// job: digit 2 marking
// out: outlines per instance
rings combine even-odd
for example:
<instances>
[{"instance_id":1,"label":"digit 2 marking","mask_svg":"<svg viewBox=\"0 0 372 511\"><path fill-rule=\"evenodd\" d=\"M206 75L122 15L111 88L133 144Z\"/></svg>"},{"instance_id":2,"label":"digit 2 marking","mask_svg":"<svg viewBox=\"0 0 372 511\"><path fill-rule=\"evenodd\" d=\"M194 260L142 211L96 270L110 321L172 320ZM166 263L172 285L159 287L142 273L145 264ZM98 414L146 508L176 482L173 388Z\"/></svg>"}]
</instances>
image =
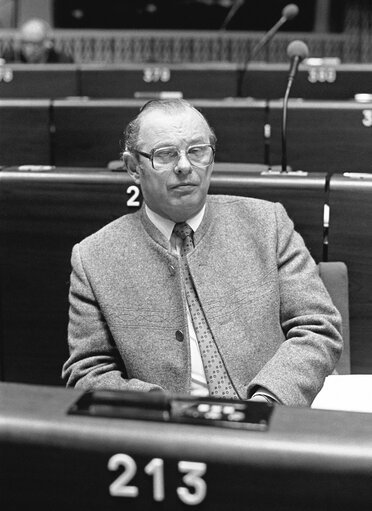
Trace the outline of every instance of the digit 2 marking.
<instances>
[{"instance_id":1,"label":"digit 2 marking","mask_svg":"<svg viewBox=\"0 0 372 511\"><path fill-rule=\"evenodd\" d=\"M127 206L130 207L139 207L140 203L138 199L140 191L138 187L134 185L132 185L127 188L126 194L132 194L127 201Z\"/></svg>"}]
</instances>

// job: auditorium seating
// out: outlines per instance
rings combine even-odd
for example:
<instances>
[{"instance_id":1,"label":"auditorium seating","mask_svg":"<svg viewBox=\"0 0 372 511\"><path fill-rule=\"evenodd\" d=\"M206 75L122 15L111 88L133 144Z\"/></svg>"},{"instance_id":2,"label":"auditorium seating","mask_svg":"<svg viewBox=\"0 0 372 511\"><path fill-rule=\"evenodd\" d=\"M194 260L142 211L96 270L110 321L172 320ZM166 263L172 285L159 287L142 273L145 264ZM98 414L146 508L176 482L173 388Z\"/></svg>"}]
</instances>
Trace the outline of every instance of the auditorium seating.
<instances>
[{"instance_id":1,"label":"auditorium seating","mask_svg":"<svg viewBox=\"0 0 372 511\"><path fill-rule=\"evenodd\" d=\"M71 96L85 96L98 99L117 98L133 99L137 93L154 93L164 91L181 91L186 99L222 99L237 96L239 77L243 69L242 63L214 62L193 63L185 61L170 64L165 61L118 64L50 64L46 65L34 64L14 64L8 63L0 69L0 75L4 77L0 82L0 98L59 98ZM310 100L352 100L357 93L370 93L370 75L372 68L371 64L346 64L334 63L335 59L318 59L314 65L301 64L291 91L291 96ZM241 93L243 97L268 100L282 98L285 91L289 67L289 63L250 62L247 68Z\"/></svg>"},{"instance_id":2,"label":"auditorium seating","mask_svg":"<svg viewBox=\"0 0 372 511\"><path fill-rule=\"evenodd\" d=\"M122 133L128 121L133 118L145 101L140 99L92 99L77 97L66 99L33 99L26 100L0 99L0 151L2 165L28 165L32 164L80 167L106 167L108 163L120 157ZM372 103L358 103L354 101L305 101L291 98L289 102L287 121L287 163L294 170L304 170L308 172L342 172L346 171L371 172L372 151L370 141L370 131L372 127ZM216 162L255 163L270 166L277 166L281 163L282 145L282 101L268 101L236 98L232 99L196 99L191 102L204 113L217 135Z\"/></svg>"}]
</instances>

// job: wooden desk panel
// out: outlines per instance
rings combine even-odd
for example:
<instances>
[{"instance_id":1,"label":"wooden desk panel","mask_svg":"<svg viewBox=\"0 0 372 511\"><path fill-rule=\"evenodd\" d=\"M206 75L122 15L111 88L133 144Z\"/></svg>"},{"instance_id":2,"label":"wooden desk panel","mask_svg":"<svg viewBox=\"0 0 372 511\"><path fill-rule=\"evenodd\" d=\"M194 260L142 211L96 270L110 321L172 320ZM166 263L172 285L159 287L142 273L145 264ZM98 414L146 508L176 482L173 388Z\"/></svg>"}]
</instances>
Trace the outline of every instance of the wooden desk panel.
<instances>
[{"instance_id":1,"label":"wooden desk panel","mask_svg":"<svg viewBox=\"0 0 372 511\"><path fill-rule=\"evenodd\" d=\"M0 83L0 98L42 98L46 99L59 98L70 96L76 96L80 94L79 85L78 66L74 64L15 64L7 63L2 69L4 79Z\"/></svg>"},{"instance_id":2,"label":"wooden desk panel","mask_svg":"<svg viewBox=\"0 0 372 511\"><path fill-rule=\"evenodd\" d=\"M120 141L124 130L127 124L138 112L144 101L134 100L82 100L70 101L66 100L53 102L53 111L55 130L53 149L54 161L57 166L100 166L105 167L109 161L116 160L120 157L121 149ZM239 100L231 101L195 100L191 102L204 114L215 131L218 139L217 146L216 161L264 163L264 136L263 129L265 121L265 103L260 101Z\"/></svg>"},{"instance_id":3,"label":"wooden desk panel","mask_svg":"<svg viewBox=\"0 0 372 511\"><path fill-rule=\"evenodd\" d=\"M3 165L46 165L50 164L50 100L0 100L0 164Z\"/></svg>"},{"instance_id":4,"label":"wooden desk panel","mask_svg":"<svg viewBox=\"0 0 372 511\"><path fill-rule=\"evenodd\" d=\"M349 274L350 302L351 365L351 373L372 373L372 235L372 173L369 179L359 179L340 176L332 176L330 183L330 218L329 241L329 260L341 260L347 264Z\"/></svg>"},{"instance_id":5,"label":"wooden desk panel","mask_svg":"<svg viewBox=\"0 0 372 511\"><path fill-rule=\"evenodd\" d=\"M363 104L352 101L325 102L303 101L290 99L288 105L287 128L287 163L295 170L341 173L347 171L368 172L372 171L372 103ZM282 120L283 104L278 101L269 104L271 130L270 153L271 164L280 164L282 152Z\"/></svg>"}]
</instances>

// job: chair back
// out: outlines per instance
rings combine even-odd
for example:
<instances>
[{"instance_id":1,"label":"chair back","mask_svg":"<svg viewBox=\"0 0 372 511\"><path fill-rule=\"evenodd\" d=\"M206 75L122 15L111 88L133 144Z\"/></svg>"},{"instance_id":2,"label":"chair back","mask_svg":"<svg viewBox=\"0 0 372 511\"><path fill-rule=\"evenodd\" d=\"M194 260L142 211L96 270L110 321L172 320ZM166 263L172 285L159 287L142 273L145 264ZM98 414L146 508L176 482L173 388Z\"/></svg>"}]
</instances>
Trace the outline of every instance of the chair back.
<instances>
[{"instance_id":1,"label":"chair back","mask_svg":"<svg viewBox=\"0 0 372 511\"><path fill-rule=\"evenodd\" d=\"M351 370L350 363L350 340L349 317L349 300L348 277L348 272L346 264L340 261L334 262L322 262L318 263L319 273L331 297L334 304L341 314L342 320L344 347L343 352L336 367L336 372L339 374L350 374Z\"/></svg>"}]
</instances>

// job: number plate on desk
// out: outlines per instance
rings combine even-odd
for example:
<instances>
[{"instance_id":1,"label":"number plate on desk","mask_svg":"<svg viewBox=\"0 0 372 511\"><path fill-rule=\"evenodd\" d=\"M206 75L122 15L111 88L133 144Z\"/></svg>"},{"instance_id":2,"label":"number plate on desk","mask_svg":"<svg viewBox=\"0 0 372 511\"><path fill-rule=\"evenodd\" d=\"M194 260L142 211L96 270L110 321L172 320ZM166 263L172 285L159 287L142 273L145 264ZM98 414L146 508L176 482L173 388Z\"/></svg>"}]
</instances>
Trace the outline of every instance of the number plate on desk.
<instances>
[{"instance_id":1,"label":"number plate on desk","mask_svg":"<svg viewBox=\"0 0 372 511\"><path fill-rule=\"evenodd\" d=\"M177 466L178 474L182 474L182 481L183 485L174 489L179 500L186 505L196 505L201 503L205 499L207 491L207 486L203 477L207 469L207 465L201 462L185 461L179 461ZM136 498L140 496L141 487L132 484L138 468L135 460L130 456L124 453L117 453L110 458L108 462L108 469L111 471L118 471L119 473L109 486L109 492L112 497ZM164 460L161 458L153 458L144 466L143 471L152 481L152 500L156 502L164 501L165 497L165 491ZM169 492L169 484L167 486Z\"/></svg>"}]
</instances>

